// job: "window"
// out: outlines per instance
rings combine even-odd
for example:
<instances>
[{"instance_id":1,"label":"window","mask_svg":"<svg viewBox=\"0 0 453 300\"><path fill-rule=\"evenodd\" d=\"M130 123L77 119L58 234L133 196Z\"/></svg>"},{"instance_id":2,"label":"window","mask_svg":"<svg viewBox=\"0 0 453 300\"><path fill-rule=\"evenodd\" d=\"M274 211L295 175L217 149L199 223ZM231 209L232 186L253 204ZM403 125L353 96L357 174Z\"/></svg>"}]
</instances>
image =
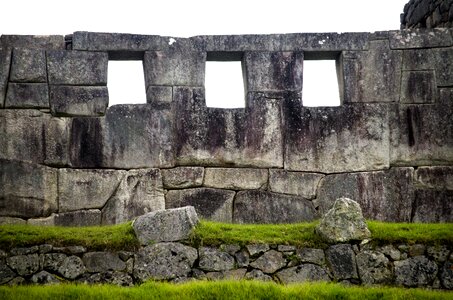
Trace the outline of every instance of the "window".
<instances>
[{"instance_id":1,"label":"window","mask_svg":"<svg viewBox=\"0 0 453 300\"><path fill-rule=\"evenodd\" d=\"M109 101L109 106L117 104L141 104L146 103L146 92L143 65L142 60L109 60L108 69L108 79Z\"/></svg>"},{"instance_id":2,"label":"window","mask_svg":"<svg viewBox=\"0 0 453 300\"><path fill-rule=\"evenodd\" d=\"M336 66L336 59L310 60L305 59L304 62L302 96L302 100L303 106L315 107L320 106L339 106L341 105L339 84L338 81Z\"/></svg>"}]
</instances>

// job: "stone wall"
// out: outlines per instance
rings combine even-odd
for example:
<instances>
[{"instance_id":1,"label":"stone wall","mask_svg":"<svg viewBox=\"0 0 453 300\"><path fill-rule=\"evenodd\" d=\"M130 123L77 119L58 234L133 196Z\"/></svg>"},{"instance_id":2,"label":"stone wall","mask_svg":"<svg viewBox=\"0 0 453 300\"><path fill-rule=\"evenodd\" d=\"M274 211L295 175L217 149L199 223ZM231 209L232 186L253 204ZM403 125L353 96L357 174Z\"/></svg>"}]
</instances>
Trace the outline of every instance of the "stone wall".
<instances>
[{"instance_id":1,"label":"stone wall","mask_svg":"<svg viewBox=\"0 0 453 300\"><path fill-rule=\"evenodd\" d=\"M155 243L133 252L127 251L92 251L81 246L57 247L47 244L30 247L0 250L0 285L11 285L32 283L39 284L54 284L66 282L91 283L108 283L129 286L149 280L180 282L196 279L216 280L221 279L249 279L279 282L283 284L310 281L331 281L344 283L369 285L376 284L409 287L428 287L436 289L453 289L453 255L450 247L444 245L428 246L420 244L410 245L403 244L382 246L343 244L332 245L326 249L306 248L284 245L252 244L241 247L237 245L222 245L218 247L202 247L196 248L177 242Z\"/></svg>"},{"instance_id":2,"label":"stone wall","mask_svg":"<svg viewBox=\"0 0 453 300\"><path fill-rule=\"evenodd\" d=\"M404 11L401 15L401 28L424 28L453 27L453 1L449 0L411 0L404 6Z\"/></svg>"},{"instance_id":3,"label":"stone wall","mask_svg":"<svg viewBox=\"0 0 453 300\"><path fill-rule=\"evenodd\" d=\"M317 218L328 209L336 198L345 196L358 201L369 219L402 222L452 222L453 216L453 33L447 28L366 33L303 33L272 35L202 36L185 38L109 33L77 32L67 36L0 36L0 222L58 225L90 225L119 223L154 210L193 205L201 217L218 221L244 223L273 223L307 221ZM226 109L206 107L204 92L205 60L241 60L246 90L246 108ZM331 59L336 61L342 105L337 107L305 107L301 96L303 63L308 59ZM143 60L148 104L108 106L107 69L109 60Z\"/></svg>"}]
</instances>

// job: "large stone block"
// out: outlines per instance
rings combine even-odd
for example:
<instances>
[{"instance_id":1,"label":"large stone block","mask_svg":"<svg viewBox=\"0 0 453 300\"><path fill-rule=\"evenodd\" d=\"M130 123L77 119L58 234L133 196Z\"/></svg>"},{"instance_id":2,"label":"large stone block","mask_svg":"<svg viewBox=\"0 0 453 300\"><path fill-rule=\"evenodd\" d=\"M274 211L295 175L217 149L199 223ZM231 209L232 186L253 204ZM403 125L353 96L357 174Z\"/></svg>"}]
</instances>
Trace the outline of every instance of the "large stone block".
<instances>
[{"instance_id":1,"label":"large stone block","mask_svg":"<svg viewBox=\"0 0 453 300\"><path fill-rule=\"evenodd\" d=\"M420 287L425 286L431 283L436 277L438 271L438 267L435 262L431 261L427 258L423 256L417 256L404 260L395 262L395 283L398 285L403 285L407 287Z\"/></svg>"},{"instance_id":2,"label":"large stone block","mask_svg":"<svg viewBox=\"0 0 453 300\"><path fill-rule=\"evenodd\" d=\"M422 48L439 47L453 46L453 40L451 34L447 28L436 28L434 29L409 29L389 32L390 47L393 49Z\"/></svg>"},{"instance_id":3,"label":"large stone block","mask_svg":"<svg viewBox=\"0 0 453 300\"><path fill-rule=\"evenodd\" d=\"M42 83L46 83L47 81L46 60L45 51L43 50L23 49L19 48L20 49L14 49L12 58L10 78L9 80L13 82L25 82Z\"/></svg>"},{"instance_id":4,"label":"large stone block","mask_svg":"<svg viewBox=\"0 0 453 300\"><path fill-rule=\"evenodd\" d=\"M173 99L173 87L171 86L148 86L147 89L146 93L147 103L153 104L156 103L171 103Z\"/></svg>"},{"instance_id":5,"label":"large stone block","mask_svg":"<svg viewBox=\"0 0 453 300\"><path fill-rule=\"evenodd\" d=\"M109 199L102 209L102 224L115 224L129 221L136 217L152 211L161 210L165 208L165 201L163 191L162 177L159 169L140 169L138 170L130 170L121 181L115 192Z\"/></svg>"},{"instance_id":6,"label":"large stone block","mask_svg":"<svg viewBox=\"0 0 453 300\"><path fill-rule=\"evenodd\" d=\"M253 189L259 189L265 187L268 181L268 169L236 168L205 168L205 176L203 185L207 187L226 189L236 190Z\"/></svg>"},{"instance_id":7,"label":"large stone block","mask_svg":"<svg viewBox=\"0 0 453 300\"><path fill-rule=\"evenodd\" d=\"M0 158L19 160L51 165L66 165L68 161L68 155L69 133L70 120L62 118L52 118L48 115L37 110L1 110L0 113L0 142Z\"/></svg>"},{"instance_id":8,"label":"large stone block","mask_svg":"<svg viewBox=\"0 0 453 300\"><path fill-rule=\"evenodd\" d=\"M320 213L324 214L330 209L337 198L344 197L353 199L359 203L362 209L365 218L391 222L409 222L411 218L411 214L413 197L413 188L412 184L414 171L413 168L393 168L387 171L349 173L328 175L321 180L316 201Z\"/></svg>"},{"instance_id":9,"label":"large stone block","mask_svg":"<svg viewBox=\"0 0 453 300\"><path fill-rule=\"evenodd\" d=\"M109 100L107 87L99 86L64 86L52 85L50 88L50 106L52 115L84 116L99 116L104 115L108 105L108 100Z\"/></svg>"},{"instance_id":10,"label":"large stone block","mask_svg":"<svg viewBox=\"0 0 453 300\"><path fill-rule=\"evenodd\" d=\"M320 180L325 176L322 174L299 172L291 172L283 170L270 169L269 180L269 187L270 191L278 193L295 195L297 196L301 196L306 199L312 199L316 197L317 188Z\"/></svg>"},{"instance_id":11,"label":"large stone block","mask_svg":"<svg viewBox=\"0 0 453 300\"><path fill-rule=\"evenodd\" d=\"M358 275L356 263L356 259L355 254L350 244L337 244L329 247L326 251L326 257L328 262L332 269L334 278L337 280L358 279Z\"/></svg>"},{"instance_id":12,"label":"large stone block","mask_svg":"<svg viewBox=\"0 0 453 300\"><path fill-rule=\"evenodd\" d=\"M400 91L400 85L402 58L401 51L389 49L388 41L381 40L370 42L370 48L368 51L356 52L346 52L342 54L343 69L344 99L344 103L355 102L398 102Z\"/></svg>"},{"instance_id":13,"label":"large stone block","mask_svg":"<svg viewBox=\"0 0 453 300\"><path fill-rule=\"evenodd\" d=\"M104 273L108 271L124 271L126 268L126 263L121 260L118 254L110 252L90 252L84 254L82 259L87 271L91 273L95 273L97 272Z\"/></svg>"},{"instance_id":14,"label":"large stone block","mask_svg":"<svg viewBox=\"0 0 453 300\"><path fill-rule=\"evenodd\" d=\"M95 168L104 166L104 158L103 154L104 142L104 124L103 119L99 118L79 117L72 120L70 131L70 147L69 145L70 152L69 157L71 166L81 168Z\"/></svg>"},{"instance_id":15,"label":"large stone block","mask_svg":"<svg viewBox=\"0 0 453 300\"><path fill-rule=\"evenodd\" d=\"M401 92L400 103L433 103L437 102L437 87L435 79L435 75L434 71L403 71L402 76L401 83Z\"/></svg>"},{"instance_id":16,"label":"large stone block","mask_svg":"<svg viewBox=\"0 0 453 300\"><path fill-rule=\"evenodd\" d=\"M170 169L163 169L161 170L163 182L165 188L174 189L194 187L202 186L204 175L204 167L177 167Z\"/></svg>"},{"instance_id":17,"label":"large stone block","mask_svg":"<svg viewBox=\"0 0 453 300\"><path fill-rule=\"evenodd\" d=\"M232 222L233 204L233 200L235 195L234 191L216 189L206 188L193 188L195 189L175 190L170 190L166 195L166 208L173 208L187 206L194 206L197 213L201 218L207 218L205 219L221 222Z\"/></svg>"},{"instance_id":18,"label":"large stone block","mask_svg":"<svg viewBox=\"0 0 453 300\"><path fill-rule=\"evenodd\" d=\"M0 159L0 215L4 216L19 217L29 217L46 216L57 210L58 206L57 200L58 196L57 187L57 171L52 168L29 163Z\"/></svg>"},{"instance_id":19,"label":"large stone block","mask_svg":"<svg viewBox=\"0 0 453 300\"><path fill-rule=\"evenodd\" d=\"M284 269L276 273L276 277L284 284L296 283L298 284L303 282L312 281L331 281L331 280L325 268L312 264L302 264L295 267Z\"/></svg>"},{"instance_id":20,"label":"large stone block","mask_svg":"<svg viewBox=\"0 0 453 300\"><path fill-rule=\"evenodd\" d=\"M145 80L146 86L187 86L202 87L204 84L204 79L206 52L190 51L175 48L164 51L146 51L144 57L144 64Z\"/></svg>"},{"instance_id":21,"label":"large stone block","mask_svg":"<svg viewBox=\"0 0 453 300\"><path fill-rule=\"evenodd\" d=\"M435 190L431 189L427 190L420 190L415 190L413 214L412 221L415 222L431 223L448 222L453 222L453 191L441 190Z\"/></svg>"},{"instance_id":22,"label":"large stone block","mask_svg":"<svg viewBox=\"0 0 453 300\"><path fill-rule=\"evenodd\" d=\"M47 51L47 62L48 78L49 84L66 85L107 85L107 76L108 56L106 52L67 51Z\"/></svg>"},{"instance_id":23,"label":"large stone block","mask_svg":"<svg viewBox=\"0 0 453 300\"><path fill-rule=\"evenodd\" d=\"M0 46L0 108L3 108L5 100L7 88L7 85L10 71L11 59L11 52L13 52L9 49L2 49ZM0 38L1 39L2 35Z\"/></svg>"},{"instance_id":24,"label":"large stone block","mask_svg":"<svg viewBox=\"0 0 453 300\"><path fill-rule=\"evenodd\" d=\"M303 107L299 101L286 101L284 110L286 143L285 150L285 169L292 171L299 171L329 173L385 169L389 167L389 130L388 126L389 112L389 105L381 104L348 104L338 107Z\"/></svg>"},{"instance_id":25,"label":"large stone block","mask_svg":"<svg viewBox=\"0 0 453 300\"><path fill-rule=\"evenodd\" d=\"M64 213L60 213L53 216L53 223L47 225L64 226L78 227L85 226L97 226L101 225L101 211L97 209L91 209L87 210L83 210L71 212Z\"/></svg>"},{"instance_id":26,"label":"large stone block","mask_svg":"<svg viewBox=\"0 0 453 300\"><path fill-rule=\"evenodd\" d=\"M246 85L247 91L284 91L293 90L298 92L302 90L303 56L303 52L263 52L246 52L244 59L245 65Z\"/></svg>"},{"instance_id":27,"label":"large stone block","mask_svg":"<svg viewBox=\"0 0 453 300\"><path fill-rule=\"evenodd\" d=\"M10 108L49 108L49 96L48 85L45 83L8 83L8 89L5 103L5 107Z\"/></svg>"},{"instance_id":28,"label":"large stone block","mask_svg":"<svg viewBox=\"0 0 453 300\"><path fill-rule=\"evenodd\" d=\"M174 88L174 100L176 104L176 123L177 141L176 158L178 164L183 165L235 166L272 167L283 167L283 138L281 132L281 104L282 98L291 96L287 94L278 94L250 93L248 97L249 107L244 109L231 109L205 108L203 89Z\"/></svg>"},{"instance_id":29,"label":"large stone block","mask_svg":"<svg viewBox=\"0 0 453 300\"><path fill-rule=\"evenodd\" d=\"M65 50L65 40L63 35L1 35L0 40L0 48L17 48L40 49L56 49Z\"/></svg>"},{"instance_id":30,"label":"large stone block","mask_svg":"<svg viewBox=\"0 0 453 300\"><path fill-rule=\"evenodd\" d=\"M234 203L233 216L233 221L236 223L291 223L311 221L317 217L317 213L312 203L304 198L255 190L248 191L242 191L237 193Z\"/></svg>"},{"instance_id":31,"label":"large stone block","mask_svg":"<svg viewBox=\"0 0 453 300\"><path fill-rule=\"evenodd\" d=\"M417 188L425 189L444 190L448 190L453 191L453 166L437 166L432 167L419 167L415 172L415 179Z\"/></svg>"}]
</instances>

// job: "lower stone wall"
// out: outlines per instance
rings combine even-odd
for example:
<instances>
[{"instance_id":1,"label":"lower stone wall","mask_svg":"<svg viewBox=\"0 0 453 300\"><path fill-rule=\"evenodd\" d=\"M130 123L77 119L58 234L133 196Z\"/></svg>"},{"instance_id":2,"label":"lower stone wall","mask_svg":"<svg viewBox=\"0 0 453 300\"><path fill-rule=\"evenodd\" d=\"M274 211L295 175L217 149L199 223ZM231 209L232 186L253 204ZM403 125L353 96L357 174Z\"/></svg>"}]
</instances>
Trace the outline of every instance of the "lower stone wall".
<instances>
[{"instance_id":1,"label":"lower stone wall","mask_svg":"<svg viewBox=\"0 0 453 300\"><path fill-rule=\"evenodd\" d=\"M401 29L410 28L425 28L448 27L453 27L453 1L449 0L411 0L404 6L404 12L401 16Z\"/></svg>"},{"instance_id":2,"label":"lower stone wall","mask_svg":"<svg viewBox=\"0 0 453 300\"><path fill-rule=\"evenodd\" d=\"M420 244L410 245L405 244L377 246L370 244L337 244L324 249L306 248L284 245L252 244L241 247L237 245L222 245L218 247L203 247L195 248L177 242L172 243L158 243L141 248L135 252L122 251L112 252L93 252L81 246L57 247L47 244L24 248L13 248L8 251L0 249L0 285L30 284L56 284L66 282L89 283L110 283L126 286L130 286L149 280L180 282L191 280L248 279L279 282L283 284L310 281L331 281L357 285L367 285L376 284L409 287L427 287L437 289L453 289L453 255L451 245L428 246Z\"/></svg>"}]
</instances>

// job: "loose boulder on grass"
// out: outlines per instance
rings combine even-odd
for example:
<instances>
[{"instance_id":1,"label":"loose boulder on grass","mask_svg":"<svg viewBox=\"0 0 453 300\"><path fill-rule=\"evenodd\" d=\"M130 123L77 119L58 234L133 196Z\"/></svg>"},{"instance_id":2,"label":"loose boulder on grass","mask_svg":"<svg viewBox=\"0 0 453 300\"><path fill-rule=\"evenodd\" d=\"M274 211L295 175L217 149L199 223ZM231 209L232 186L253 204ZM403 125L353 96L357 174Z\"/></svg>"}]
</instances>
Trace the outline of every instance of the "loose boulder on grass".
<instances>
[{"instance_id":1,"label":"loose boulder on grass","mask_svg":"<svg viewBox=\"0 0 453 300\"><path fill-rule=\"evenodd\" d=\"M320 235L322 239L329 243L335 244L336 243L343 243L356 240L362 240L370 238L371 234L364 219L360 205L355 201L348 198L339 198L334 203L332 208L324 215L316 229L316 233Z\"/></svg>"},{"instance_id":2,"label":"loose boulder on grass","mask_svg":"<svg viewBox=\"0 0 453 300\"><path fill-rule=\"evenodd\" d=\"M154 211L141 216L134 221L133 226L135 234L142 245L147 245L153 242L170 242L183 240L188 238L193 229L199 221L194 206L187 206L179 208Z\"/></svg>"}]
</instances>

